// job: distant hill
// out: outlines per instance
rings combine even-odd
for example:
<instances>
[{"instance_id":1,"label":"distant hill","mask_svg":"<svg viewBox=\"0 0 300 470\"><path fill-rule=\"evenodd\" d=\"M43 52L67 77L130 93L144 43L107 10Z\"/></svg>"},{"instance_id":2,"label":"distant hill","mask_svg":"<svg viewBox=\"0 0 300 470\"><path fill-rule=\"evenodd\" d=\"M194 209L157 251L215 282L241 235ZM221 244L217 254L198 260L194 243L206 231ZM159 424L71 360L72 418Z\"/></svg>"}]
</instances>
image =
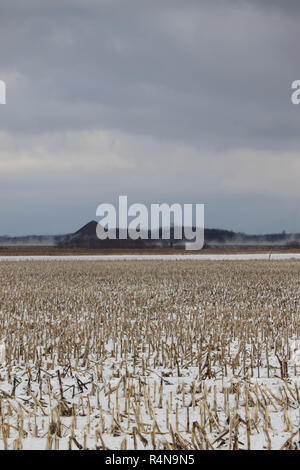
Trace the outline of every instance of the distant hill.
<instances>
[{"instance_id":1,"label":"distant hill","mask_svg":"<svg viewBox=\"0 0 300 470\"><path fill-rule=\"evenodd\" d=\"M149 230L148 235L148 240L119 240L117 231L117 240L98 240L96 233L97 222L93 220L89 222L75 232L63 235L51 236L39 236L35 235L31 236L15 237L4 236L0 237L0 247L15 247L42 246L65 248L109 249L116 248L132 249L136 248L140 249L159 248L184 248L185 240L174 240L174 228L171 227L171 236L170 240L151 240ZM261 246L277 248L285 247L290 248L300 248L300 234L291 234L281 233L257 235L250 235L227 230L206 228L204 232L205 242L205 247L220 247L224 246L233 247L250 247ZM160 229L160 238L162 234L162 229Z\"/></svg>"},{"instance_id":2,"label":"distant hill","mask_svg":"<svg viewBox=\"0 0 300 470\"><path fill-rule=\"evenodd\" d=\"M150 231L148 233L148 240L140 240L133 241L129 239L125 240L98 240L96 233L97 221L91 221L85 225L73 234L68 235L63 238L58 245L65 248L98 248L96 249L115 248L183 248L185 241L175 240L174 235L174 228L171 227L171 236L170 240L151 240ZM300 248L300 234L287 234L283 232L279 234L251 235L220 229L204 229L205 247L222 246L260 246L281 247L285 246L290 247ZM162 234L162 229L160 229L160 239ZM118 228L117 230L117 239L118 237Z\"/></svg>"},{"instance_id":3,"label":"distant hill","mask_svg":"<svg viewBox=\"0 0 300 470\"><path fill-rule=\"evenodd\" d=\"M96 232L97 224L97 222L93 220L82 227L76 232L75 231L74 236L94 236Z\"/></svg>"}]
</instances>

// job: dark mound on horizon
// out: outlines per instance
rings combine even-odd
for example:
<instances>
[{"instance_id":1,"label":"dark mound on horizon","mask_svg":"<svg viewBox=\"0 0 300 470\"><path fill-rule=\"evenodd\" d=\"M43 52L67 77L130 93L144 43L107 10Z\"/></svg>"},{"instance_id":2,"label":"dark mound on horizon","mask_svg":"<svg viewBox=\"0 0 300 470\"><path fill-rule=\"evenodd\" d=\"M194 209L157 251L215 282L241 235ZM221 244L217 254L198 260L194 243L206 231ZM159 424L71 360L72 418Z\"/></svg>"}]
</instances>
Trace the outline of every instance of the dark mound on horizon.
<instances>
[{"instance_id":1,"label":"dark mound on horizon","mask_svg":"<svg viewBox=\"0 0 300 470\"><path fill-rule=\"evenodd\" d=\"M18 237L0 236L0 249L24 247L45 247L60 248L68 250L74 249L85 250L121 249L128 250L153 250L151 249L166 250L174 249L183 250L185 247L185 240L176 240L174 237L174 228L171 227L171 235L170 240L162 240L162 229L160 229L160 240L151 240L151 234L149 230L148 235L148 239L144 240L119 239L119 234L117 229L117 240L99 240L96 233L97 222L92 220L73 233L63 235L51 236L41 235L43 236L28 236ZM223 248L227 250L246 249L281 249L283 250L300 249L300 234L286 234L285 232L272 234L258 235L250 235L227 230L206 228L204 232L205 243L204 248L214 249L218 250Z\"/></svg>"},{"instance_id":2,"label":"dark mound on horizon","mask_svg":"<svg viewBox=\"0 0 300 470\"><path fill-rule=\"evenodd\" d=\"M69 234L63 237L63 239L59 242L58 247L63 248L76 248L99 249L116 249L114 248L135 249L133 248L142 249L149 248L149 240L132 240L129 238L125 240L118 240L118 228L117 231L117 239L113 240L108 239L106 240L101 240L97 237L96 230L97 226L97 222L93 220L86 224L73 234Z\"/></svg>"},{"instance_id":3,"label":"dark mound on horizon","mask_svg":"<svg viewBox=\"0 0 300 470\"><path fill-rule=\"evenodd\" d=\"M162 230L160 229L160 240L151 240L151 235L149 230L147 240L131 240L130 238L123 240L118 240L118 228L117 231L117 240L99 240L96 233L97 222L93 220L88 223L72 234L67 235L59 242L58 246L64 248L112 249L118 248L129 249L184 249L185 240L176 240L174 237L174 228L171 226L171 236L170 240L162 240ZM205 243L204 248L220 247L237 248L241 247L250 248L260 247L273 248L285 248L289 249L294 248L300 248L300 234L286 234L285 232L278 234L254 235L219 229L210 229L208 228L204 230Z\"/></svg>"},{"instance_id":4,"label":"dark mound on horizon","mask_svg":"<svg viewBox=\"0 0 300 470\"><path fill-rule=\"evenodd\" d=\"M82 227L77 231L74 234L74 236L82 236L86 237L88 236L92 237L96 234L97 222L93 220Z\"/></svg>"}]
</instances>

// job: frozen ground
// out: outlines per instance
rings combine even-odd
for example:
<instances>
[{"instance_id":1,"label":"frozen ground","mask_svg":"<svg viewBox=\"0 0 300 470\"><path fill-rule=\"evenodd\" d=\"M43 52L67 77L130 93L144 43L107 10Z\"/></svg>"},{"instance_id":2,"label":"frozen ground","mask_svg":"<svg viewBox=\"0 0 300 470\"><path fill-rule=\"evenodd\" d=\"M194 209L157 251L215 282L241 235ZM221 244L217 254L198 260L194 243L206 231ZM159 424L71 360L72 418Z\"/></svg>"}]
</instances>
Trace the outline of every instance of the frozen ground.
<instances>
[{"instance_id":1,"label":"frozen ground","mask_svg":"<svg viewBox=\"0 0 300 470\"><path fill-rule=\"evenodd\" d=\"M300 365L293 360L295 340L300 338L299 284L300 266L299 261L203 262L177 261L166 263L152 259L153 263L118 261L102 263L77 262L68 258L68 262L2 263L0 270L0 334L5 345L6 360L0 365L0 449L78 449L294 449L299 448Z\"/></svg>"}]
</instances>

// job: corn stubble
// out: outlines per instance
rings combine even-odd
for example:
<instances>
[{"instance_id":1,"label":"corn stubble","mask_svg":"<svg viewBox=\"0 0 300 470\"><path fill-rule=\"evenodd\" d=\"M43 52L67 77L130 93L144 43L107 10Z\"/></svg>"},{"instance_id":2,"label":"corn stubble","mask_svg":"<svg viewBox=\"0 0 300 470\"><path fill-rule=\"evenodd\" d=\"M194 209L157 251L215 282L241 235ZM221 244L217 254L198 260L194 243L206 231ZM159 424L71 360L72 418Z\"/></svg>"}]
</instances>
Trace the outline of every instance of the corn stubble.
<instances>
[{"instance_id":1,"label":"corn stubble","mask_svg":"<svg viewBox=\"0 0 300 470\"><path fill-rule=\"evenodd\" d=\"M300 365L292 363L291 341L300 338L299 292L300 262L244 262L151 261L109 262L25 262L0 263L0 337L5 337L5 361L0 366L0 449L155 449L178 450L299 449Z\"/></svg>"}]
</instances>

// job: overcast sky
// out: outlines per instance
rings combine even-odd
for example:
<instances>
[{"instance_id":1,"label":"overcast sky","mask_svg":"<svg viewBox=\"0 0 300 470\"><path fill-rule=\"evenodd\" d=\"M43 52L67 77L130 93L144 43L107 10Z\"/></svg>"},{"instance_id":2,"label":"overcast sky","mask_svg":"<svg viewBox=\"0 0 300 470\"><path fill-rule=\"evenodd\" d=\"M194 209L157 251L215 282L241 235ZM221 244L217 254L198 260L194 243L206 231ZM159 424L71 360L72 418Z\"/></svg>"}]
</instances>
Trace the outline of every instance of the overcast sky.
<instances>
[{"instance_id":1,"label":"overcast sky","mask_svg":"<svg viewBox=\"0 0 300 470\"><path fill-rule=\"evenodd\" d=\"M63 233L73 231L96 216L96 207L103 202L116 202L119 195L127 194L130 202L190 202L206 204L205 226L255 233L281 231L300 232L300 152L300 107L291 103L291 82L300 78L299 49L300 1L230 0L0 0L0 78L7 84L7 105L0 105L0 234Z\"/></svg>"}]
</instances>

